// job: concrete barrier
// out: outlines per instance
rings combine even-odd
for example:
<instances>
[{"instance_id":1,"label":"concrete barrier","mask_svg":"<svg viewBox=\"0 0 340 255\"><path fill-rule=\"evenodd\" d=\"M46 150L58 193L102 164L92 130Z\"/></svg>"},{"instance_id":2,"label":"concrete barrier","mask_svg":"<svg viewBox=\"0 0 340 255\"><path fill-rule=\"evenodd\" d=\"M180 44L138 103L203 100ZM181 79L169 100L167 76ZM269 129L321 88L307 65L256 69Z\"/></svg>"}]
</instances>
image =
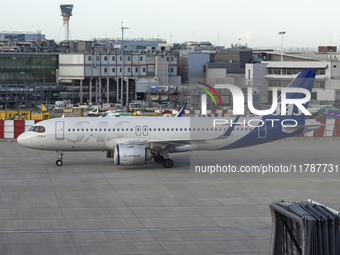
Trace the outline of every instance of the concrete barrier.
<instances>
[{"instance_id":1,"label":"concrete barrier","mask_svg":"<svg viewBox=\"0 0 340 255\"><path fill-rule=\"evenodd\" d=\"M8 139L13 139L14 137L14 120L5 120L4 123L4 127L3 138Z\"/></svg>"},{"instance_id":2,"label":"concrete barrier","mask_svg":"<svg viewBox=\"0 0 340 255\"><path fill-rule=\"evenodd\" d=\"M4 120L0 120L0 139L3 139L4 137Z\"/></svg>"}]
</instances>

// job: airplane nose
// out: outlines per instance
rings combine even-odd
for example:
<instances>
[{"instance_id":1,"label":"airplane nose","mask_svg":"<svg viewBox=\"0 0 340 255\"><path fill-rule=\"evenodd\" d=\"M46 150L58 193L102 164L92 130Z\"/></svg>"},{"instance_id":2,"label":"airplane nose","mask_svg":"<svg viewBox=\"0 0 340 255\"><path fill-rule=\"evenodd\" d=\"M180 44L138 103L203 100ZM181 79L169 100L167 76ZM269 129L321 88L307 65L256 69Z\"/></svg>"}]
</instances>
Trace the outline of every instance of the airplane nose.
<instances>
[{"instance_id":1,"label":"airplane nose","mask_svg":"<svg viewBox=\"0 0 340 255\"><path fill-rule=\"evenodd\" d=\"M45 146L44 145L40 139L37 139L37 136L35 132L31 132L27 131L29 132L25 132L18 136L17 141L19 144L25 147L33 149L41 149Z\"/></svg>"},{"instance_id":2,"label":"airplane nose","mask_svg":"<svg viewBox=\"0 0 340 255\"><path fill-rule=\"evenodd\" d=\"M28 138L26 133L22 133L22 134L18 136L17 141L20 145L25 146L27 146L29 143L29 138Z\"/></svg>"},{"instance_id":3,"label":"airplane nose","mask_svg":"<svg viewBox=\"0 0 340 255\"><path fill-rule=\"evenodd\" d=\"M17 137L17 141L21 146L24 139L23 134L23 133L21 134Z\"/></svg>"}]
</instances>

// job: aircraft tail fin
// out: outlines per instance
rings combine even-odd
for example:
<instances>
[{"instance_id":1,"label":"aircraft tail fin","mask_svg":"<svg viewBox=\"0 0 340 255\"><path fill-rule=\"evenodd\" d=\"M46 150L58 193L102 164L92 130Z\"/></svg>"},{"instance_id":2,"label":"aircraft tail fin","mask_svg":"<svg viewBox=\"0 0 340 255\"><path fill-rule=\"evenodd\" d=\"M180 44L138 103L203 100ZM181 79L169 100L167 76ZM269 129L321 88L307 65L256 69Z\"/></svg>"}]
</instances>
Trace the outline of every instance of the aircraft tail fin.
<instances>
[{"instance_id":1,"label":"aircraft tail fin","mask_svg":"<svg viewBox=\"0 0 340 255\"><path fill-rule=\"evenodd\" d=\"M307 70L302 70L294 80L289 84L288 89L291 88L295 88L296 91L299 88L305 89L309 91L311 93L313 87L316 74L316 70L310 69L305 69ZM296 104L287 104L286 107L286 115L284 116L290 116L296 118L304 118L305 114L299 108ZM303 99L307 96L306 95L303 91L299 92L297 91L291 92L287 91L289 92L285 93L285 97L286 97L284 101L288 100L299 99ZM278 103L277 110L272 114L267 117L273 116L277 116L281 115L281 107L282 101L283 99L281 94L278 98ZM306 102L302 103L302 106L306 109L307 109L309 101L309 100Z\"/></svg>"},{"instance_id":2,"label":"aircraft tail fin","mask_svg":"<svg viewBox=\"0 0 340 255\"><path fill-rule=\"evenodd\" d=\"M302 70L296 78L289 84L288 88L303 88L311 92L314 84L315 74L316 76L316 70L310 69L304 69L306 70ZM305 96L301 93L288 93L287 95L287 99L300 99L304 97ZM281 102L281 95L278 99L278 102Z\"/></svg>"}]
</instances>

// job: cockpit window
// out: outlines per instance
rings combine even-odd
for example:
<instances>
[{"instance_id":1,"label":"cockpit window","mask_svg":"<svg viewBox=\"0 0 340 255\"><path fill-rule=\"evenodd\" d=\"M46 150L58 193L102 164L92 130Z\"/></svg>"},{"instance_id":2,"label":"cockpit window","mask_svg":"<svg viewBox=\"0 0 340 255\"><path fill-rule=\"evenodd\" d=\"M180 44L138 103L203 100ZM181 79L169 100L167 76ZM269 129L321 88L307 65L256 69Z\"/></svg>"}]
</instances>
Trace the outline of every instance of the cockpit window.
<instances>
[{"instance_id":1,"label":"cockpit window","mask_svg":"<svg viewBox=\"0 0 340 255\"><path fill-rule=\"evenodd\" d=\"M28 130L30 131L39 132L40 133L44 133L45 132L45 128L42 126L33 126Z\"/></svg>"}]
</instances>

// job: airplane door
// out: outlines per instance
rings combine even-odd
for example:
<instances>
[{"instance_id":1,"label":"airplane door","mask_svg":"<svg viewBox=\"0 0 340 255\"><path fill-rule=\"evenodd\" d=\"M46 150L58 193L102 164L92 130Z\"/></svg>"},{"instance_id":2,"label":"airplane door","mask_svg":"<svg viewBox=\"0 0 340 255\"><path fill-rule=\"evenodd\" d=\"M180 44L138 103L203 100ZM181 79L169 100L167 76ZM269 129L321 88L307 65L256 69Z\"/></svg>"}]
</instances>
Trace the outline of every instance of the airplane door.
<instances>
[{"instance_id":1,"label":"airplane door","mask_svg":"<svg viewBox=\"0 0 340 255\"><path fill-rule=\"evenodd\" d=\"M64 122L62 121L57 121L55 125L55 138L58 139L64 139Z\"/></svg>"},{"instance_id":2,"label":"airplane door","mask_svg":"<svg viewBox=\"0 0 340 255\"><path fill-rule=\"evenodd\" d=\"M136 135L139 136L141 135L141 127L140 126L136 126L135 131Z\"/></svg>"},{"instance_id":3,"label":"airplane door","mask_svg":"<svg viewBox=\"0 0 340 255\"><path fill-rule=\"evenodd\" d=\"M143 126L143 136L147 136L148 134L148 127L147 126Z\"/></svg>"},{"instance_id":4,"label":"airplane door","mask_svg":"<svg viewBox=\"0 0 340 255\"><path fill-rule=\"evenodd\" d=\"M267 130L266 121L264 121L264 125L262 127L258 127L258 138L262 139L267 137Z\"/></svg>"}]
</instances>

